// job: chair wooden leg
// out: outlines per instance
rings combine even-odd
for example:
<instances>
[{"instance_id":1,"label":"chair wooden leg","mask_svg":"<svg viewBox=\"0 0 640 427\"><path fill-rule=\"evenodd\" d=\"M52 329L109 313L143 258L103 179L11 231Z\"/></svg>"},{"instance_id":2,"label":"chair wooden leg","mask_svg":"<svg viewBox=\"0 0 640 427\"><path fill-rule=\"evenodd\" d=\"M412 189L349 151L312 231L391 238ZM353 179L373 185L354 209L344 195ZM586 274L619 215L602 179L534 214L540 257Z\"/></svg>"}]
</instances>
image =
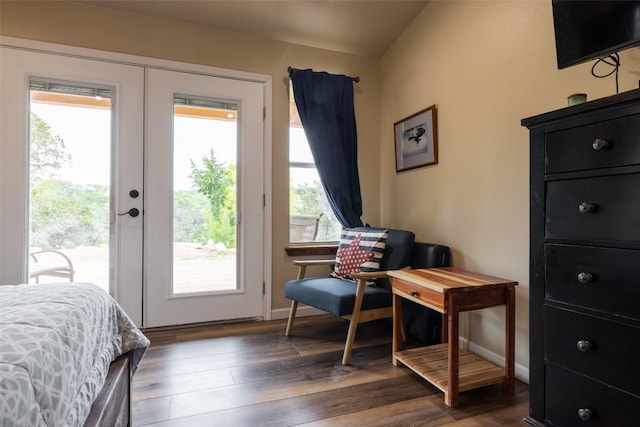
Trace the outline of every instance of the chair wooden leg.
<instances>
[{"instance_id":1,"label":"chair wooden leg","mask_svg":"<svg viewBox=\"0 0 640 427\"><path fill-rule=\"evenodd\" d=\"M289 336L291 335L291 331L295 320L296 310L297 312L298 301L293 300L291 305L290 312L286 328L285 335L285 336Z\"/></svg>"},{"instance_id":2,"label":"chair wooden leg","mask_svg":"<svg viewBox=\"0 0 640 427\"><path fill-rule=\"evenodd\" d=\"M354 313L350 321L350 323L346 341L342 362L343 365L347 365L350 363L350 359L355 338L358 321L357 317Z\"/></svg>"},{"instance_id":3,"label":"chair wooden leg","mask_svg":"<svg viewBox=\"0 0 640 427\"><path fill-rule=\"evenodd\" d=\"M359 320L362 302L364 295L364 289L366 285L366 280L360 279L358 285L354 306L351 318L342 361L343 366L349 364L352 350Z\"/></svg>"}]
</instances>

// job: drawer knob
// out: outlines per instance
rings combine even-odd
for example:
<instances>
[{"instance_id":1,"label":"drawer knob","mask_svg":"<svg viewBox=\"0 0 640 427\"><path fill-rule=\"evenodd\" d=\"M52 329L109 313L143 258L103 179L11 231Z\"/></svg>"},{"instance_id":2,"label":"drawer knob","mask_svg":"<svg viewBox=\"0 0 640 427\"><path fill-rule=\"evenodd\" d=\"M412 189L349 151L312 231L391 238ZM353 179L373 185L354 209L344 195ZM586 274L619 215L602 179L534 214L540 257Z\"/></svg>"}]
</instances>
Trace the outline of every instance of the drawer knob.
<instances>
[{"instance_id":1,"label":"drawer knob","mask_svg":"<svg viewBox=\"0 0 640 427\"><path fill-rule=\"evenodd\" d=\"M594 140L592 144L592 148L597 151L601 150L607 147L609 143L605 140L600 138L598 138Z\"/></svg>"},{"instance_id":2,"label":"drawer knob","mask_svg":"<svg viewBox=\"0 0 640 427\"><path fill-rule=\"evenodd\" d=\"M577 343L577 347L579 351L583 352L587 352L592 349L592 344L590 341L586 340L579 340Z\"/></svg>"},{"instance_id":3,"label":"drawer knob","mask_svg":"<svg viewBox=\"0 0 640 427\"><path fill-rule=\"evenodd\" d=\"M589 421L593 416L593 412L588 408L582 408L578 409L578 417L583 421Z\"/></svg>"},{"instance_id":4,"label":"drawer knob","mask_svg":"<svg viewBox=\"0 0 640 427\"><path fill-rule=\"evenodd\" d=\"M416 297L418 294L419 293L415 290L412 290L410 293L410 294L412 297Z\"/></svg>"},{"instance_id":5,"label":"drawer knob","mask_svg":"<svg viewBox=\"0 0 640 427\"><path fill-rule=\"evenodd\" d=\"M577 277L577 279L580 283L585 284L586 284L592 281L593 279L593 274L588 272L580 272Z\"/></svg>"},{"instance_id":6,"label":"drawer knob","mask_svg":"<svg viewBox=\"0 0 640 427\"><path fill-rule=\"evenodd\" d=\"M595 212L596 208L596 205L588 202L582 202L579 206L578 208L580 213L585 214Z\"/></svg>"}]
</instances>

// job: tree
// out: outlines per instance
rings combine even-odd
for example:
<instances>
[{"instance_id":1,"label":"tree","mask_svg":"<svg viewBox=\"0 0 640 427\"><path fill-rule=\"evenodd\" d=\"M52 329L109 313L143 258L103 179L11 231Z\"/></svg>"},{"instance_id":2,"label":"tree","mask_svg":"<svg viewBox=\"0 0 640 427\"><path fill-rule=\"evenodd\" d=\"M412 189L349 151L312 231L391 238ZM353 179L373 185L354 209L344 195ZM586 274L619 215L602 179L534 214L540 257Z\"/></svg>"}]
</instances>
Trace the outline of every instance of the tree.
<instances>
[{"instance_id":1,"label":"tree","mask_svg":"<svg viewBox=\"0 0 640 427\"><path fill-rule=\"evenodd\" d=\"M196 190L183 190L174 192L174 214L173 231L174 241L179 242L205 242L209 238L206 223L209 212L209 203L206 197Z\"/></svg>"},{"instance_id":2,"label":"tree","mask_svg":"<svg viewBox=\"0 0 640 427\"><path fill-rule=\"evenodd\" d=\"M236 222L235 205L235 165L226 165L216 159L213 148L207 156L203 157L199 166L191 159L191 176L198 191L206 197L210 206L210 213L206 221L208 232L208 237L217 242L221 242L230 247L235 247L235 226Z\"/></svg>"},{"instance_id":3,"label":"tree","mask_svg":"<svg viewBox=\"0 0 640 427\"><path fill-rule=\"evenodd\" d=\"M59 176L59 170L71 160L71 155L67 153L64 141L59 135L53 135L50 126L40 117L36 113L31 113L30 132L30 166L31 180L35 183L50 178L55 178Z\"/></svg>"},{"instance_id":4,"label":"tree","mask_svg":"<svg viewBox=\"0 0 640 427\"><path fill-rule=\"evenodd\" d=\"M80 245L96 245L108 242L109 195L108 187L95 185L87 186L76 185L66 181L48 179L33 187L31 198L31 234L30 238L32 246L47 249L71 248Z\"/></svg>"}]
</instances>

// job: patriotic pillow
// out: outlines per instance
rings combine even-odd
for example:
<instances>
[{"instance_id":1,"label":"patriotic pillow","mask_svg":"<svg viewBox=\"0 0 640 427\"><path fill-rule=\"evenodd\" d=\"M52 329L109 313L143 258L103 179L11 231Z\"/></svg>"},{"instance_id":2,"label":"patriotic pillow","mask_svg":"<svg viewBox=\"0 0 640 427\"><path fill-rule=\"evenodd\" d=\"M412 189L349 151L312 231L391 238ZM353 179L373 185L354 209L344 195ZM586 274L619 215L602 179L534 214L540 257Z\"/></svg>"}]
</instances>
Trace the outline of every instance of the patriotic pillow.
<instances>
[{"instance_id":1,"label":"patriotic pillow","mask_svg":"<svg viewBox=\"0 0 640 427\"><path fill-rule=\"evenodd\" d=\"M334 270L331 275L338 278L349 280L356 282L350 275L355 272L374 272L380 270L380 263L384 253L388 234L387 230L379 231L366 231L350 229L343 229L340 241L336 256L336 262Z\"/></svg>"}]
</instances>

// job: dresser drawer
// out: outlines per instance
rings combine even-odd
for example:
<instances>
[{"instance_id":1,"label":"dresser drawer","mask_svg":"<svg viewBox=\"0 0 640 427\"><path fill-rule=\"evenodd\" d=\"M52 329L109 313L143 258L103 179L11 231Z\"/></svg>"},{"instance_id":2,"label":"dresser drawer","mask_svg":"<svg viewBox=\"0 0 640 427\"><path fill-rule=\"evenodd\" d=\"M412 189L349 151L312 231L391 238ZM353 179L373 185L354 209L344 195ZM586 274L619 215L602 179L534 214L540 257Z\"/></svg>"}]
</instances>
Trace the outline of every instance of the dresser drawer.
<instances>
[{"instance_id":1,"label":"dresser drawer","mask_svg":"<svg viewBox=\"0 0 640 427\"><path fill-rule=\"evenodd\" d=\"M640 319L640 250L635 250L566 245L546 244L545 249L545 298L631 318Z\"/></svg>"},{"instance_id":2,"label":"dresser drawer","mask_svg":"<svg viewBox=\"0 0 640 427\"><path fill-rule=\"evenodd\" d=\"M623 241L640 242L640 197L638 197L640 186L640 174L626 174L578 179L551 181L547 183L545 237L586 240Z\"/></svg>"},{"instance_id":3,"label":"dresser drawer","mask_svg":"<svg viewBox=\"0 0 640 427\"><path fill-rule=\"evenodd\" d=\"M547 133L545 139L546 173L552 173L640 164L640 115L633 115L612 120L594 123L565 130ZM598 139L606 141L606 145L602 147L596 141L594 149L594 142Z\"/></svg>"},{"instance_id":4,"label":"dresser drawer","mask_svg":"<svg viewBox=\"0 0 640 427\"><path fill-rule=\"evenodd\" d=\"M640 423L640 415L637 410L640 406L640 399L616 389L582 376L553 367L547 366L545 370L545 385L546 389L545 402L545 418L549 424L561 427L584 426L621 427L637 427Z\"/></svg>"},{"instance_id":5,"label":"dresser drawer","mask_svg":"<svg viewBox=\"0 0 640 427\"><path fill-rule=\"evenodd\" d=\"M640 355L640 329L622 323L614 322L568 310L544 306L544 327L545 361L557 364L634 394L640 396L640 389L638 355Z\"/></svg>"}]
</instances>

